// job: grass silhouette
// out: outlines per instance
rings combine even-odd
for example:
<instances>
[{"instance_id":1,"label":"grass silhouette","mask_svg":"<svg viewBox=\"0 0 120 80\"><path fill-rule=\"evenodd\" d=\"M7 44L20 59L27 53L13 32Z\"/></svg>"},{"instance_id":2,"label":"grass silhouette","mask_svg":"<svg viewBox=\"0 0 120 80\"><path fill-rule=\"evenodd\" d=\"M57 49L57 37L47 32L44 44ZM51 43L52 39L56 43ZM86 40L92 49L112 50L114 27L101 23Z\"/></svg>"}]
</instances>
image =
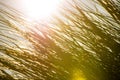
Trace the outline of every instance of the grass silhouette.
<instances>
[{"instance_id":1,"label":"grass silhouette","mask_svg":"<svg viewBox=\"0 0 120 80\"><path fill-rule=\"evenodd\" d=\"M70 7L61 7L59 11L59 15L53 15L49 23L33 22L34 23L29 22L23 14L11 7L1 2L0 3L1 8L0 9L0 80L12 80L16 79L29 80L119 80L120 68L120 19L119 14L120 16L119 0L113 1L115 0L108 0L104 1L100 0L86 0L90 4L85 4L85 2L81 0L70 0L65 3Z\"/></svg>"}]
</instances>

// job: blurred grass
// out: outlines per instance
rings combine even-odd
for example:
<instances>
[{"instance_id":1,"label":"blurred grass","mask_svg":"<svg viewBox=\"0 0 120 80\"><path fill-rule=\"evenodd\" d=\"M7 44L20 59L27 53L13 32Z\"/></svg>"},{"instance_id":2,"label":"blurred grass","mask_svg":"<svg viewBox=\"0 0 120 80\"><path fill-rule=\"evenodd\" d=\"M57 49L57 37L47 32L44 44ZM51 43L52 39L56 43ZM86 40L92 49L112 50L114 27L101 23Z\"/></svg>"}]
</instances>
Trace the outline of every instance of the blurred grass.
<instances>
[{"instance_id":1,"label":"blurred grass","mask_svg":"<svg viewBox=\"0 0 120 80\"><path fill-rule=\"evenodd\" d=\"M73 0L69 1L66 1L66 4L70 6L64 8L64 3L62 8L61 6L59 12L60 15L53 15L50 22L46 24L38 22L31 23L27 20L25 16L8 5L3 4L5 3L0 3L0 40L0 80L9 80L20 79L27 80L119 80L120 68L120 19L119 15L120 10L119 6L120 2L116 0L116 2L113 0L99 1L101 0L87 0L85 1L92 5L86 5L83 0ZM26 41L23 44L22 41ZM37 24L38 25L34 25L34 23Z\"/></svg>"}]
</instances>

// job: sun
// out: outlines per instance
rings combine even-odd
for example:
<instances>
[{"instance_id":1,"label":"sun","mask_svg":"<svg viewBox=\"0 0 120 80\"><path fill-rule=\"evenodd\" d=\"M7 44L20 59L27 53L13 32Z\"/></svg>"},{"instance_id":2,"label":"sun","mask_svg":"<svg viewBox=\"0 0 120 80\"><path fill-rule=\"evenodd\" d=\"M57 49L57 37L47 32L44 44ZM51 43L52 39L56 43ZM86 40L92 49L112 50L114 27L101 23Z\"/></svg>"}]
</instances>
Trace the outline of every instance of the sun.
<instances>
[{"instance_id":1,"label":"sun","mask_svg":"<svg viewBox=\"0 0 120 80\"><path fill-rule=\"evenodd\" d=\"M38 20L36 19L41 19L46 17L46 18L54 12L55 12L57 8L61 1L62 0L23 0L23 3L22 1L24 8L24 12L26 16L27 14L27 18L28 17L31 19Z\"/></svg>"}]
</instances>

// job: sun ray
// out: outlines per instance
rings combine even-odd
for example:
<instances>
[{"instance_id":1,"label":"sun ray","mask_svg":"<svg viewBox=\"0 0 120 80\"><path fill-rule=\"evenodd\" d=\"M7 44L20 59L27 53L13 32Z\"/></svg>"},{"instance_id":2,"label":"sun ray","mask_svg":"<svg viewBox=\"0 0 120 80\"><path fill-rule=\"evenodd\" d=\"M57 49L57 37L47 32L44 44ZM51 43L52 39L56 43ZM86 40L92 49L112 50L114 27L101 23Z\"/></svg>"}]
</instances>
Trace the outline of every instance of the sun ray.
<instances>
[{"instance_id":1,"label":"sun ray","mask_svg":"<svg viewBox=\"0 0 120 80\"><path fill-rule=\"evenodd\" d=\"M56 11L57 7L59 4L61 0L24 0L22 1L24 8L25 6L24 10L25 8L24 13L26 15L31 19L38 20L39 19L46 18L52 14L52 13Z\"/></svg>"}]
</instances>

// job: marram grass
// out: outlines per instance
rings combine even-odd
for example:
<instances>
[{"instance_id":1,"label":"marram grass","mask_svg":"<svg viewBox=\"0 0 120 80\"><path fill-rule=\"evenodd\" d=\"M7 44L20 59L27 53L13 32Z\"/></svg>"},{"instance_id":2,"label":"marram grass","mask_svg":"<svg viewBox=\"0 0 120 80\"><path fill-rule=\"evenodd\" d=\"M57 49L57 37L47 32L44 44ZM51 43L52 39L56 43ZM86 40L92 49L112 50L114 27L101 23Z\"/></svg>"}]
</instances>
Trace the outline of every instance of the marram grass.
<instances>
[{"instance_id":1,"label":"marram grass","mask_svg":"<svg viewBox=\"0 0 120 80\"><path fill-rule=\"evenodd\" d=\"M47 23L43 24L40 22L34 22L32 23L28 21L24 15L8 5L4 3L0 2L0 80L120 80L120 37L120 6L119 8L120 3L119 0L113 1L115 0L86 0L89 4L85 4L83 0L71 0L62 5L66 4L70 7L61 7L59 11L60 16L56 15L52 16L51 21Z\"/></svg>"}]
</instances>

